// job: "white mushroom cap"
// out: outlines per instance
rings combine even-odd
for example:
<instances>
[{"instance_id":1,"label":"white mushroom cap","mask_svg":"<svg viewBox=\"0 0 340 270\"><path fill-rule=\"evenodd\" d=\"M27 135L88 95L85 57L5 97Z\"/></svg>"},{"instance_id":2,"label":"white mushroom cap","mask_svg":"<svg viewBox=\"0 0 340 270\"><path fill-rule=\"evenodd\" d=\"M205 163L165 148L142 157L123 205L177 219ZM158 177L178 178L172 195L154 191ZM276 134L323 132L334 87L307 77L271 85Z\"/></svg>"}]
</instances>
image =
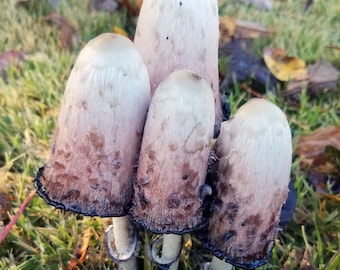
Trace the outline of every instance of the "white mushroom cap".
<instances>
[{"instance_id":1,"label":"white mushroom cap","mask_svg":"<svg viewBox=\"0 0 340 270\"><path fill-rule=\"evenodd\" d=\"M89 215L110 216L126 215L127 206L131 200L133 170L141 138L147 110L150 102L150 83L148 73L141 57L130 40L119 35L107 33L99 36L90 41L80 53L68 80L48 161L44 168L38 173L35 183L39 194L49 203L57 207Z\"/></svg>"},{"instance_id":2,"label":"white mushroom cap","mask_svg":"<svg viewBox=\"0 0 340 270\"><path fill-rule=\"evenodd\" d=\"M150 76L152 94L161 82L172 72L179 69L190 69L195 71L208 81L213 90L215 102L216 118L216 123L219 125L222 115L219 90L218 57L219 25L218 6L218 0L170 0L162 1L144 0L139 16L134 43L141 54L148 69Z\"/></svg>"},{"instance_id":3,"label":"white mushroom cap","mask_svg":"<svg viewBox=\"0 0 340 270\"><path fill-rule=\"evenodd\" d=\"M208 83L196 73L186 70L179 70L169 75L158 87L152 99L146 121L139 161L137 176L134 186L134 196L131 214L136 222L147 229L157 233L174 233L179 234L190 231L203 225L202 204L205 190L204 186L211 141L213 137L214 119L214 103L212 91Z\"/></svg>"},{"instance_id":4,"label":"white mushroom cap","mask_svg":"<svg viewBox=\"0 0 340 270\"><path fill-rule=\"evenodd\" d=\"M292 156L292 149L291 132L284 113L275 104L263 99L252 99L241 107L232 119L222 123L221 130L216 146L216 151L219 161L218 170L219 180L217 184L217 197L214 203L207 233L204 237L208 247L212 249L216 256L235 265L251 268L257 267L267 262L274 244L274 239L278 230L281 208L286 200L290 178L290 172Z\"/></svg>"}]
</instances>

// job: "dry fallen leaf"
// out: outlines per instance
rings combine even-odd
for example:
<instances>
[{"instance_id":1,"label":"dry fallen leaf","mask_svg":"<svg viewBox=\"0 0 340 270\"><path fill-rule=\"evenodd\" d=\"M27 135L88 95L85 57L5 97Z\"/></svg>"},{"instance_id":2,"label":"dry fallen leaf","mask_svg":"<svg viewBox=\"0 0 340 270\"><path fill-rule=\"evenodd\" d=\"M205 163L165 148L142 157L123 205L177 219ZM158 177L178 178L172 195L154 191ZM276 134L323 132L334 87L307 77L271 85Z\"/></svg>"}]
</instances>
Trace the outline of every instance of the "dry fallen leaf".
<instances>
[{"instance_id":1,"label":"dry fallen leaf","mask_svg":"<svg viewBox=\"0 0 340 270\"><path fill-rule=\"evenodd\" d=\"M260 24L255 22L248 21L236 20L235 25L236 23L236 28L235 32L234 37L239 39L244 38L255 38L267 36L273 34L273 32L267 29L267 28Z\"/></svg>"},{"instance_id":2,"label":"dry fallen leaf","mask_svg":"<svg viewBox=\"0 0 340 270\"><path fill-rule=\"evenodd\" d=\"M70 259L68 263L68 270L79 269L79 264L83 263L86 259L86 255L89 244L90 238L91 240L92 231L91 227L89 227L82 233L80 238L78 241L77 245L74 250L73 254L73 258Z\"/></svg>"},{"instance_id":3,"label":"dry fallen leaf","mask_svg":"<svg viewBox=\"0 0 340 270\"><path fill-rule=\"evenodd\" d=\"M76 30L75 29L67 20L60 15L56 13L51 13L51 14L43 18L43 20L50 21L60 26L61 27L60 42L62 48L64 49L71 50L73 49L73 45L76 44L78 45L79 41Z\"/></svg>"},{"instance_id":4,"label":"dry fallen leaf","mask_svg":"<svg viewBox=\"0 0 340 270\"><path fill-rule=\"evenodd\" d=\"M305 250L300 266L299 270L317 270L317 269L312 262L309 249L308 246Z\"/></svg>"},{"instance_id":5,"label":"dry fallen leaf","mask_svg":"<svg viewBox=\"0 0 340 270\"><path fill-rule=\"evenodd\" d=\"M300 265L300 270L317 270L317 269L313 263L311 258L311 254L312 248L308 242L305 231L305 227L303 225L301 228L302 232L302 236L305 243L305 249Z\"/></svg>"},{"instance_id":6,"label":"dry fallen leaf","mask_svg":"<svg viewBox=\"0 0 340 270\"><path fill-rule=\"evenodd\" d=\"M296 154L301 158L300 164L301 168L307 171L307 179L315 188L319 192L325 194L331 193L336 194L340 192L340 127L332 126L319 130L313 134L300 137L296 149Z\"/></svg>"},{"instance_id":7,"label":"dry fallen leaf","mask_svg":"<svg viewBox=\"0 0 340 270\"><path fill-rule=\"evenodd\" d=\"M311 94L315 95L322 92L323 90L327 89L331 89L335 88L336 84L339 80L340 76L340 72L330 63L326 60L324 59L320 59L316 64L309 66L308 67L309 79L308 90Z\"/></svg>"},{"instance_id":8,"label":"dry fallen leaf","mask_svg":"<svg viewBox=\"0 0 340 270\"><path fill-rule=\"evenodd\" d=\"M339 91L336 87L337 82L339 81L340 73L333 65L326 60L322 59L316 63L307 67L309 76L308 80L298 81L290 81L286 89L286 90L280 92L280 95L285 96L290 96L290 98L298 100L301 92L303 89L307 89L307 93L313 97L317 97L320 94L324 93L324 91Z\"/></svg>"},{"instance_id":9,"label":"dry fallen leaf","mask_svg":"<svg viewBox=\"0 0 340 270\"><path fill-rule=\"evenodd\" d=\"M228 16L221 16L219 20L220 20L219 28L220 32L220 44L222 44L230 42L232 38L241 39L249 39L261 37L266 36L273 34L273 32L269 30L262 25L258 23L249 21L236 20Z\"/></svg>"},{"instance_id":10,"label":"dry fallen leaf","mask_svg":"<svg viewBox=\"0 0 340 270\"><path fill-rule=\"evenodd\" d=\"M329 174L335 173L337 170L336 166L328 161L326 157L325 152L327 146L332 146L337 149L340 149L340 127L335 126L331 126L319 130L310 135L301 136L298 141L296 152L297 155L300 156L301 160L300 164L303 169L307 170L320 172L324 173Z\"/></svg>"},{"instance_id":11,"label":"dry fallen leaf","mask_svg":"<svg viewBox=\"0 0 340 270\"><path fill-rule=\"evenodd\" d=\"M263 57L266 64L269 69L274 75L278 79L281 81L290 81L288 80L299 81L304 80L308 78L308 72L305 63L301 59L294 57L288 56L288 52L280 48L276 48L266 47L263 52Z\"/></svg>"}]
</instances>

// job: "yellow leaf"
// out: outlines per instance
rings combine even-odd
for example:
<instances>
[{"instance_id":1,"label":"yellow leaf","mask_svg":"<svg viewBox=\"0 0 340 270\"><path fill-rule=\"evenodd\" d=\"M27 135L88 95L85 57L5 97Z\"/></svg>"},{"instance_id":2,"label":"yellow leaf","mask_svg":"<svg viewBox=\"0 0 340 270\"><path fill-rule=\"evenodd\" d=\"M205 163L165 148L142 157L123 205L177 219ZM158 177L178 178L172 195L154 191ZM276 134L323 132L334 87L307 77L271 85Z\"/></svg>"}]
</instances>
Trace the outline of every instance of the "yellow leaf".
<instances>
[{"instance_id":1,"label":"yellow leaf","mask_svg":"<svg viewBox=\"0 0 340 270\"><path fill-rule=\"evenodd\" d=\"M129 38L129 36L127 32L123 29L117 26L114 26L112 29L113 33L119 34L128 38Z\"/></svg>"},{"instance_id":2,"label":"yellow leaf","mask_svg":"<svg viewBox=\"0 0 340 270\"><path fill-rule=\"evenodd\" d=\"M299 81L308 79L308 72L306 67L305 62L298 58L289 56L288 55L287 51L280 48L274 48L266 47L263 52L263 56L265 63L268 68L273 74L275 77L281 81L290 81L288 80Z\"/></svg>"},{"instance_id":3,"label":"yellow leaf","mask_svg":"<svg viewBox=\"0 0 340 270\"><path fill-rule=\"evenodd\" d=\"M219 20L220 22L219 27L220 37L220 41L219 39L220 44L228 43L234 35L236 27L235 20L227 16L221 16Z\"/></svg>"}]
</instances>

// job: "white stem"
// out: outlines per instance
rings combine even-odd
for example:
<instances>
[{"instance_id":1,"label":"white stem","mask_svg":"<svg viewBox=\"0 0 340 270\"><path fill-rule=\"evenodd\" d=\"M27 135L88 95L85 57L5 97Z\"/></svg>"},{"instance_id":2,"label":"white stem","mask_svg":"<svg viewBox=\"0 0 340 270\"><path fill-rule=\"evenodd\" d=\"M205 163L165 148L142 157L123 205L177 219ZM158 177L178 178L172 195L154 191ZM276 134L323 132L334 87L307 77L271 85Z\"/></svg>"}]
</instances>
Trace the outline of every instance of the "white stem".
<instances>
[{"instance_id":1,"label":"white stem","mask_svg":"<svg viewBox=\"0 0 340 270\"><path fill-rule=\"evenodd\" d=\"M118 270L136 270L138 269L137 264L136 256L133 255L131 258L126 261L124 261L120 263L119 262Z\"/></svg>"},{"instance_id":2,"label":"white stem","mask_svg":"<svg viewBox=\"0 0 340 270\"><path fill-rule=\"evenodd\" d=\"M127 216L120 217L112 217L112 224L106 230L106 239L105 239L110 256L117 262L119 262L119 270L137 270L137 263L136 258L134 254L137 240L136 237L136 233L134 228Z\"/></svg>"},{"instance_id":3,"label":"white stem","mask_svg":"<svg viewBox=\"0 0 340 270\"><path fill-rule=\"evenodd\" d=\"M217 258L218 257L214 256L213 257L208 269L211 270L232 270L233 266L230 264Z\"/></svg>"},{"instance_id":4,"label":"white stem","mask_svg":"<svg viewBox=\"0 0 340 270\"><path fill-rule=\"evenodd\" d=\"M182 246L182 237L181 235L171 234L165 234L163 235L162 254L162 258L173 258L177 257L181 250ZM179 262L179 257L175 262L170 265L169 270L177 270Z\"/></svg>"}]
</instances>

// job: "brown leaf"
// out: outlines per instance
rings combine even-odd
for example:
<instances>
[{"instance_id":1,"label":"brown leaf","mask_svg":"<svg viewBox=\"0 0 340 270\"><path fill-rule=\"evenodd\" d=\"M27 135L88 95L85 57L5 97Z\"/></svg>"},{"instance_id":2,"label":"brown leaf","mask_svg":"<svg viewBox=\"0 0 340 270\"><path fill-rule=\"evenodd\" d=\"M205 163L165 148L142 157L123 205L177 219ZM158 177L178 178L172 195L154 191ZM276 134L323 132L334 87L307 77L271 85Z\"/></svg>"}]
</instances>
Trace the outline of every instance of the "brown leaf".
<instances>
[{"instance_id":1,"label":"brown leaf","mask_svg":"<svg viewBox=\"0 0 340 270\"><path fill-rule=\"evenodd\" d=\"M273 34L273 32L269 30L262 25L258 23L249 21L236 20L236 28L234 36L239 39L244 38L255 38L267 36Z\"/></svg>"},{"instance_id":2,"label":"brown leaf","mask_svg":"<svg viewBox=\"0 0 340 270\"><path fill-rule=\"evenodd\" d=\"M328 174L336 173L337 169L335 165L328 161L325 154L325 150L327 146L332 146L337 149L340 149L340 127L332 126L317 131L310 135L301 136L299 139L296 150L296 155L300 156L301 160L300 164L303 169L311 171L320 172Z\"/></svg>"},{"instance_id":3,"label":"brown leaf","mask_svg":"<svg viewBox=\"0 0 340 270\"><path fill-rule=\"evenodd\" d=\"M74 27L64 18L60 15L56 13L51 13L51 14L43 18L43 20L51 21L52 22L60 26L61 27L60 42L62 49L66 49L71 51L73 48L73 44L75 43L79 43L77 33Z\"/></svg>"},{"instance_id":4,"label":"brown leaf","mask_svg":"<svg viewBox=\"0 0 340 270\"><path fill-rule=\"evenodd\" d=\"M317 270L317 269L312 262L311 259L309 248L307 247L305 250L300 266L299 270Z\"/></svg>"},{"instance_id":5,"label":"brown leaf","mask_svg":"<svg viewBox=\"0 0 340 270\"><path fill-rule=\"evenodd\" d=\"M219 28L220 32L220 44L222 44L230 42L232 38L241 39L251 39L266 36L273 34L273 32L268 30L262 25L258 23L249 21L236 20L228 16L221 16L219 20L220 20Z\"/></svg>"},{"instance_id":6,"label":"brown leaf","mask_svg":"<svg viewBox=\"0 0 340 270\"><path fill-rule=\"evenodd\" d=\"M287 81L291 80L295 81L299 81L308 79L308 73L304 61L298 58L294 57L288 56L288 52L280 48L276 48L268 47L263 50L263 57L266 64L269 70L273 73L275 77L281 81Z\"/></svg>"},{"instance_id":7,"label":"brown leaf","mask_svg":"<svg viewBox=\"0 0 340 270\"><path fill-rule=\"evenodd\" d=\"M330 63L324 59L320 59L316 64L309 66L308 67L309 79L308 90L310 93L315 95L320 93L321 92L325 89L331 89L335 88L336 84L338 81L340 76L340 72Z\"/></svg>"},{"instance_id":8,"label":"brown leaf","mask_svg":"<svg viewBox=\"0 0 340 270\"><path fill-rule=\"evenodd\" d=\"M91 240L92 231L91 227L89 227L81 234L81 238L78 241L77 245L74 250L73 254L73 258L70 259L68 263L68 270L78 269L79 267L78 265L83 263L85 261L86 257L86 255L89 244L90 238Z\"/></svg>"},{"instance_id":9,"label":"brown leaf","mask_svg":"<svg viewBox=\"0 0 340 270\"><path fill-rule=\"evenodd\" d=\"M297 269L303 257L303 250L302 250L298 248L292 248L292 249L289 253L289 255L286 261L283 266L280 270L284 270Z\"/></svg>"},{"instance_id":10,"label":"brown leaf","mask_svg":"<svg viewBox=\"0 0 340 270\"><path fill-rule=\"evenodd\" d=\"M312 262L311 258L311 254L312 248L308 242L304 226L302 226L301 229L303 239L305 243L305 249L300 265L300 270L317 270L317 269Z\"/></svg>"}]
</instances>

